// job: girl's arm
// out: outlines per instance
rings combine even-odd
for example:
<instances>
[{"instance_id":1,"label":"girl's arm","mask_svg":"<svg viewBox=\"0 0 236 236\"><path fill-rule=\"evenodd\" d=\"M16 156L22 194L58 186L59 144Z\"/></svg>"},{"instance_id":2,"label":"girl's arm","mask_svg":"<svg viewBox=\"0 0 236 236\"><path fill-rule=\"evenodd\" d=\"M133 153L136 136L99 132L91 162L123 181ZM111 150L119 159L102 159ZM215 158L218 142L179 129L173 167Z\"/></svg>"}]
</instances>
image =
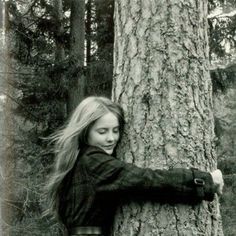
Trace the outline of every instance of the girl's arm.
<instances>
[{"instance_id":1,"label":"girl's arm","mask_svg":"<svg viewBox=\"0 0 236 236\"><path fill-rule=\"evenodd\" d=\"M134 165L123 162L107 154L101 149L91 146L81 160L84 164L90 177L91 181L97 193L110 196L111 195L119 198L123 198L131 197L132 199L136 198L154 199L158 199L170 202L188 202L204 200L212 201L216 192L216 188L211 173L205 172L195 169L184 169L180 168L168 170L162 170L158 169L154 170L146 168L140 168Z\"/></svg>"}]
</instances>

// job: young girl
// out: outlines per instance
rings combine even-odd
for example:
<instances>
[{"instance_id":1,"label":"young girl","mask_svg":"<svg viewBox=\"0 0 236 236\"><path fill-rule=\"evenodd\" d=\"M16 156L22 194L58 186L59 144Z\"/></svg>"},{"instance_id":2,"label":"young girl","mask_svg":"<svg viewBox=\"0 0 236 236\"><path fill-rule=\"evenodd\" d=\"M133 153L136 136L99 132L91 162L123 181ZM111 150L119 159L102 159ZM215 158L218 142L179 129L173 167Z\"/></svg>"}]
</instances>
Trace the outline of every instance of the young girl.
<instances>
[{"instance_id":1,"label":"young girl","mask_svg":"<svg viewBox=\"0 0 236 236\"><path fill-rule=\"evenodd\" d=\"M119 105L104 97L88 97L81 102L75 110L66 126L52 136L52 140L55 141L55 155L56 155L54 172L47 187L47 192L49 199L49 211L66 226L68 235L109 235L109 227L112 223L112 217L117 205L130 199L132 200L163 201L171 202L174 199L183 203L197 202L203 200L212 201L215 193L222 194L223 181L221 172L217 170L211 173L204 172L194 169L155 170L140 168L134 165L123 162L117 159L112 155L122 135L124 123L123 111Z\"/></svg>"}]
</instances>

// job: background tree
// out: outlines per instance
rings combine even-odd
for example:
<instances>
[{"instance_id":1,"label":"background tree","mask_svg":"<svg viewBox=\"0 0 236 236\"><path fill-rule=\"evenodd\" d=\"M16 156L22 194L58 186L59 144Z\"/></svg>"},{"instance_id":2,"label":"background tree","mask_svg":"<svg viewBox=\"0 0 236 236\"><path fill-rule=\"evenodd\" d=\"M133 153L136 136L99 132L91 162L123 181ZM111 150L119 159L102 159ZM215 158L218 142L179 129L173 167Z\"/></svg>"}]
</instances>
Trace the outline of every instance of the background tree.
<instances>
[{"instance_id":1,"label":"background tree","mask_svg":"<svg viewBox=\"0 0 236 236\"><path fill-rule=\"evenodd\" d=\"M87 31L86 29L87 35L87 50L89 46L90 47L87 51L87 59L89 55L89 60L87 60L87 95L95 94L99 95L103 95L109 97L111 96L112 79L113 61L113 53L114 31L113 29L114 25L113 20L114 4L114 0L102 0L98 1L94 0L87 1Z\"/></svg>"},{"instance_id":2,"label":"background tree","mask_svg":"<svg viewBox=\"0 0 236 236\"><path fill-rule=\"evenodd\" d=\"M119 151L119 157L123 157L125 161L131 162L143 167L159 168L186 167L195 167L208 171L216 169L215 139L212 100L212 86L209 71L209 54L207 28L207 1L170 1L166 2L140 1L133 1L129 4L125 1L115 1L115 38L113 96L114 100L122 104L125 111L127 123L125 133ZM142 205L132 203L121 208L116 218L115 235L223 235L220 218L219 205L217 199L212 203L204 202L196 206L180 205L174 205L146 203Z\"/></svg>"},{"instance_id":3,"label":"background tree","mask_svg":"<svg viewBox=\"0 0 236 236\"><path fill-rule=\"evenodd\" d=\"M53 4L54 10L54 18L53 16L55 27L55 32L54 36L55 44L55 62L54 62L57 67L60 67L64 62L66 60L65 55L65 45L64 36L65 28L63 20L64 18L63 4L62 0L54 0L54 6ZM62 87L65 82L65 76L64 76L62 71L60 70L56 70L54 76L55 78ZM65 103L62 99L61 112L62 110L62 114L64 110L64 116L62 115L65 118L67 115L67 108Z\"/></svg>"},{"instance_id":4,"label":"background tree","mask_svg":"<svg viewBox=\"0 0 236 236\"><path fill-rule=\"evenodd\" d=\"M85 29L85 0L71 0L71 5L70 28L70 62L73 67L73 74L71 78L70 89L68 96L68 112L71 112L84 97L85 95L85 82L84 67L84 51Z\"/></svg>"},{"instance_id":5,"label":"background tree","mask_svg":"<svg viewBox=\"0 0 236 236\"><path fill-rule=\"evenodd\" d=\"M8 113L12 120L10 127L13 132L12 138L8 151L15 153L10 161L12 168L7 168L15 174L11 179L12 183L6 186L12 186L6 199L3 203L6 207L6 212L10 212L9 201L14 213L9 218L11 222L5 219L8 215L4 213L4 234L19 235L46 235L59 234L56 224L41 219L41 212L47 207L41 198L41 191L51 160L51 155L45 152L46 148L40 137L47 136L64 122L70 111L84 95L84 89L80 86L81 76L85 76L84 57L84 27L83 23L84 17L84 1L47 1L43 0L27 1L18 1L12 0L7 2L8 9L5 13L9 20L9 28L7 38L9 43L7 48L9 61L7 74L11 79L5 87L5 93L8 97L6 101L11 101L12 107L8 109ZM94 30L96 10L95 7L90 15L93 25L91 34L93 38L93 48L90 52L95 59L96 49L96 40ZM101 77L103 68L99 67L100 73L94 73L98 82ZM97 90L105 90L102 85ZM72 4L80 4L81 10L77 6ZM73 96L79 94L80 98Z\"/></svg>"},{"instance_id":6,"label":"background tree","mask_svg":"<svg viewBox=\"0 0 236 236\"><path fill-rule=\"evenodd\" d=\"M60 79L53 74L58 74L57 69L54 52L57 45L55 38L57 27L54 27L55 17L53 5L48 4L43 1L34 1L29 4L22 2L9 1L6 3L8 8L5 13L9 20L9 28L6 36L8 44L7 48L9 61L7 61L8 69L5 78L9 78L5 85L5 93L11 106L7 108L7 121L11 130L11 143L14 143L8 149L12 154L11 159L8 157L8 168L4 167L4 169L13 174L10 177L11 184L4 182L4 186L8 188L8 195L3 196L2 207L6 206L6 211L2 212L2 235L51 235L59 232L54 225L47 225L47 221L41 218L42 211L45 207L42 201L41 192L45 174L47 171L48 160L46 161L45 147L40 137L45 136L50 129L54 130L60 123L65 116L61 105L66 89L61 87ZM8 177L4 172L3 179L8 181ZM10 145L9 140L5 141ZM8 156L4 155L1 159Z\"/></svg>"},{"instance_id":7,"label":"background tree","mask_svg":"<svg viewBox=\"0 0 236 236\"><path fill-rule=\"evenodd\" d=\"M13 121L11 114L9 111L12 107L12 103L10 98L12 95L12 90L7 82L12 81L12 75L9 73L11 69L10 53L8 49L9 44L9 40L5 38L1 38L1 46L5 47L0 49L3 56L4 56L5 62L1 68L3 73L6 73L7 76L1 78L1 84L2 88L7 87L8 95L5 99L5 102L2 110L6 114L1 119L1 168L2 166L1 173L1 185L2 189L1 193L1 197L8 200L1 203L1 229L7 224L12 224L12 219L15 215L15 210L14 206L12 207L11 201L12 195L11 197L12 192L13 176L14 175L13 168L14 152L13 148L14 142ZM2 15L3 19L3 25L5 26L4 33L9 33L9 19L8 15ZM8 7L4 4L2 4L3 9ZM4 219L2 216L4 214Z\"/></svg>"},{"instance_id":8,"label":"background tree","mask_svg":"<svg viewBox=\"0 0 236 236\"><path fill-rule=\"evenodd\" d=\"M222 0L210 0L209 3L209 13L208 17L209 31L209 39L210 53L209 51L211 66L211 76L213 84L213 91L217 93L218 92L225 92L231 85L235 85L235 73L234 68L236 67L235 60L235 47L236 43L235 34L236 12L235 9L236 5L234 0L220 1Z\"/></svg>"}]
</instances>

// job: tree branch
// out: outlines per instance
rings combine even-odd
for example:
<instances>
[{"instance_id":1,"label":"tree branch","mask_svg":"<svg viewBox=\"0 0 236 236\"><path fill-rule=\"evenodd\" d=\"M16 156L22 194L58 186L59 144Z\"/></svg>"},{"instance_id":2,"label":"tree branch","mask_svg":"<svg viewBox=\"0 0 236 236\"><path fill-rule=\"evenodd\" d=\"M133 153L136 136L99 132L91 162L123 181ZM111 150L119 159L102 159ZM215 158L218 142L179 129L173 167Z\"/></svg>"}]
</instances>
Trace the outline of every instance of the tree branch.
<instances>
[{"instance_id":1,"label":"tree branch","mask_svg":"<svg viewBox=\"0 0 236 236\"><path fill-rule=\"evenodd\" d=\"M37 120L35 121L44 121L41 119L37 116L27 109L27 107L16 99L14 98L6 92L1 90L0 89L0 93L1 93L8 97L14 102L17 104L32 117L35 119Z\"/></svg>"}]
</instances>

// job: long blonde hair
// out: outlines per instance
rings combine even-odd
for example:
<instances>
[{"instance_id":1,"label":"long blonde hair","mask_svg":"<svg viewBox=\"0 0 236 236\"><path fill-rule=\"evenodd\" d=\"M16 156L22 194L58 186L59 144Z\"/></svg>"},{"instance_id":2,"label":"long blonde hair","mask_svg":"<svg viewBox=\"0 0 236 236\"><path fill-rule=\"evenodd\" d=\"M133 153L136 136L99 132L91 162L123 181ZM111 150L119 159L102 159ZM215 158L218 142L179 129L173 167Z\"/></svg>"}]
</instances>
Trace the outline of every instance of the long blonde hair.
<instances>
[{"instance_id":1,"label":"long blonde hair","mask_svg":"<svg viewBox=\"0 0 236 236\"><path fill-rule=\"evenodd\" d=\"M81 148L86 142L87 136L89 129L94 123L95 121L108 112L111 112L116 115L119 121L121 135L122 135L124 123L124 117L122 108L117 104L113 102L109 99L104 97L97 97L93 96L85 99L79 104L64 127L50 136L50 140L54 143L54 148L55 160L54 165L53 172L50 178L49 182L46 187L46 191L49 207L46 213L53 215L56 219L60 219L59 213L59 209L60 191L63 186L62 185L63 180L73 167L74 166Z\"/></svg>"}]
</instances>

